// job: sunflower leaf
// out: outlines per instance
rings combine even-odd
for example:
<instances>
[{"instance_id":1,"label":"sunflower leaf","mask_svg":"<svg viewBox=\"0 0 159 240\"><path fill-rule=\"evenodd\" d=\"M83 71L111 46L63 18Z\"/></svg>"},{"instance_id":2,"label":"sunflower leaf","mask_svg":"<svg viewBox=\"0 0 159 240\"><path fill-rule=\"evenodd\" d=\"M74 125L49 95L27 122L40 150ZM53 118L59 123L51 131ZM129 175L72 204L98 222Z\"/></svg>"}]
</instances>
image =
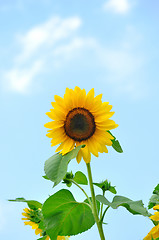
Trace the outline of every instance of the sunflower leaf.
<instances>
[{"instance_id":1,"label":"sunflower leaf","mask_svg":"<svg viewBox=\"0 0 159 240\"><path fill-rule=\"evenodd\" d=\"M154 207L154 206L159 204L159 184L154 188L153 193L153 194L150 199L148 205L148 209L150 209Z\"/></svg>"},{"instance_id":2,"label":"sunflower leaf","mask_svg":"<svg viewBox=\"0 0 159 240\"><path fill-rule=\"evenodd\" d=\"M153 192L155 194L159 195L159 183L155 188Z\"/></svg>"},{"instance_id":3,"label":"sunflower leaf","mask_svg":"<svg viewBox=\"0 0 159 240\"><path fill-rule=\"evenodd\" d=\"M155 194L153 194L150 199L148 205L148 209L150 209L154 207L154 206L159 204L159 195Z\"/></svg>"},{"instance_id":4,"label":"sunflower leaf","mask_svg":"<svg viewBox=\"0 0 159 240\"><path fill-rule=\"evenodd\" d=\"M142 201L133 201L130 199L123 196L116 196L114 197L112 202L110 203L105 197L101 195L97 195L96 198L96 199L102 203L111 207L114 209L116 209L120 206L122 206L126 208L129 212L135 215L137 214L145 216L149 216L149 214L147 210L144 206Z\"/></svg>"},{"instance_id":5,"label":"sunflower leaf","mask_svg":"<svg viewBox=\"0 0 159 240\"><path fill-rule=\"evenodd\" d=\"M115 139L111 140L112 142L112 146L118 153L122 153L123 151L121 146L118 140L116 140L116 137L109 131L108 131L114 138Z\"/></svg>"},{"instance_id":6,"label":"sunflower leaf","mask_svg":"<svg viewBox=\"0 0 159 240\"><path fill-rule=\"evenodd\" d=\"M44 222L46 227L46 231L52 240L57 240L57 235L63 236L67 236L76 235L85 231L89 229L94 225L95 221L90 206L85 202L80 203L75 200L72 194L69 190L63 189L51 196L45 201L42 208L42 212L44 217Z\"/></svg>"},{"instance_id":7,"label":"sunflower leaf","mask_svg":"<svg viewBox=\"0 0 159 240\"><path fill-rule=\"evenodd\" d=\"M45 240L47 236L43 236L45 237L38 238L37 240Z\"/></svg>"},{"instance_id":8,"label":"sunflower leaf","mask_svg":"<svg viewBox=\"0 0 159 240\"><path fill-rule=\"evenodd\" d=\"M14 200L9 200L7 201L18 202L26 202L28 206L30 209L41 208L42 206L43 205L39 202L34 200L27 200L23 198L17 198Z\"/></svg>"},{"instance_id":9,"label":"sunflower leaf","mask_svg":"<svg viewBox=\"0 0 159 240\"><path fill-rule=\"evenodd\" d=\"M44 170L47 178L52 181L54 182L54 186L58 185L65 176L67 172L67 167L70 160L76 157L80 149L84 147L86 145L81 145L64 155L58 153L54 155L47 160L45 162Z\"/></svg>"},{"instance_id":10,"label":"sunflower leaf","mask_svg":"<svg viewBox=\"0 0 159 240\"><path fill-rule=\"evenodd\" d=\"M96 198L96 200L104 204L104 205L111 206L111 202L109 202L109 200L105 197L102 195L97 195Z\"/></svg>"},{"instance_id":11,"label":"sunflower leaf","mask_svg":"<svg viewBox=\"0 0 159 240\"><path fill-rule=\"evenodd\" d=\"M88 185L88 181L86 176L84 175L86 174L81 173L83 172L77 171L75 174L74 178L73 179L76 183L84 185Z\"/></svg>"}]
</instances>

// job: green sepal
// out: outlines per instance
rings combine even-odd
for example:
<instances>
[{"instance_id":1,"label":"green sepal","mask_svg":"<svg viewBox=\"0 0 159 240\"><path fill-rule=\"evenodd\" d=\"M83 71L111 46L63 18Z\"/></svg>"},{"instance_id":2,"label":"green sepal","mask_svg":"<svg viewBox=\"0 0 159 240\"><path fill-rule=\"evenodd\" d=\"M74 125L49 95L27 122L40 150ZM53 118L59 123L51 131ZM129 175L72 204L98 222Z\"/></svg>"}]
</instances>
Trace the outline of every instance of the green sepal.
<instances>
[{"instance_id":1,"label":"green sepal","mask_svg":"<svg viewBox=\"0 0 159 240\"><path fill-rule=\"evenodd\" d=\"M23 198L17 198L14 200L9 200L7 201L18 202L23 202L27 203L28 207L31 209L35 209L42 208L42 204L40 202L33 200L27 200Z\"/></svg>"},{"instance_id":2,"label":"green sepal","mask_svg":"<svg viewBox=\"0 0 159 240\"><path fill-rule=\"evenodd\" d=\"M155 205L159 205L159 184L154 188L153 193L153 194L150 199L148 205L148 209L150 209L154 207Z\"/></svg>"},{"instance_id":3,"label":"green sepal","mask_svg":"<svg viewBox=\"0 0 159 240\"><path fill-rule=\"evenodd\" d=\"M50 180L46 175L45 175L41 177L45 178L43 179Z\"/></svg>"},{"instance_id":4,"label":"green sepal","mask_svg":"<svg viewBox=\"0 0 159 240\"><path fill-rule=\"evenodd\" d=\"M110 133L114 138L115 139L111 139L112 143L112 147L119 153L122 153L123 151L121 146L118 140L116 140L116 137L109 131L106 132Z\"/></svg>"},{"instance_id":5,"label":"green sepal","mask_svg":"<svg viewBox=\"0 0 159 240\"><path fill-rule=\"evenodd\" d=\"M49 236L50 236L51 240L57 240L57 235L64 236L68 236L75 235L79 233L81 233L89 229L94 225L95 221L90 207L86 202L82 202L80 203L75 200L72 194L69 190L63 189L51 196L45 201L42 208L42 212L44 217L44 222L46 227L46 231Z\"/></svg>"},{"instance_id":6,"label":"green sepal","mask_svg":"<svg viewBox=\"0 0 159 240\"><path fill-rule=\"evenodd\" d=\"M108 191L109 191L114 194L118 193L117 192L115 188L115 186L111 186L111 184L112 183L108 182L108 180L106 180L100 183L92 183L103 190L103 192Z\"/></svg>"},{"instance_id":7,"label":"green sepal","mask_svg":"<svg viewBox=\"0 0 159 240\"><path fill-rule=\"evenodd\" d=\"M77 171L75 174L74 178L72 179L77 183L83 185L88 185L88 181L86 176L85 175L85 174L80 171Z\"/></svg>"},{"instance_id":8,"label":"green sepal","mask_svg":"<svg viewBox=\"0 0 159 240\"><path fill-rule=\"evenodd\" d=\"M116 209L120 206L125 207L128 211L134 215L138 214L141 215L146 216L150 216L150 215L147 210L144 206L142 201L141 200L139 201L133 201L130 199L123 196L116 196L114 197L112 202L110 203L105 197L101 195L97 195L96 198L96 199L102 203L111 207L114 209Z\"/></svg>"},{"instance_id":9,"label":"green sepal","mask_svg":"<svg viewBox=\"0 0 159 240\"><path fill-rule=\"evenodd\" d=\"M85 145L81 145L64 155L58 153L54 155L47 160L45 162L44 170L46 175L49 179L50 180L54 182L54 187L59 184L64 177L65 177L67 170L68 162L69 164L70 160L76 157L78 153L81 148L85 147Z\"/></svg>"},{"instance_id":10,"label":"green sepal","mask_svg":"<svg viewBox=\"0 0 159 240\"><path fill-rule=\"evenodd\" d=\"M71 172L67 172L64 178L63 177L63 182L61 182L67 185L67 187L71 187L72 186L72 182L69 180L72 180L74 176L72 172L71 170Z\"/></svg>"}]
</instances>

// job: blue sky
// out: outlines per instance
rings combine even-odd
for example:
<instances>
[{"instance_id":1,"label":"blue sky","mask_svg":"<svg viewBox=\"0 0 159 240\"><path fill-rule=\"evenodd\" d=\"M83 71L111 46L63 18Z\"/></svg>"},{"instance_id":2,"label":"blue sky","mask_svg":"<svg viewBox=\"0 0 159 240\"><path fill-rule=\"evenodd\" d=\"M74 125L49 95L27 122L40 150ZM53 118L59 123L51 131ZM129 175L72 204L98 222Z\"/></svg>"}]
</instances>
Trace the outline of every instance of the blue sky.
<instances>
[{"instance_id":1,"label":"blue sky","mask_svg":"<svg viewBox=\"0 0 159 240\"><path fill-rule=\"evenodd\" d=\"M47 130L42 126L50 120L45 114L50 108L55 94L63 96L66 87L73 88L77 86L84 88L88 91L94 87L96 95L103 92L103 101L109 101L113 106L115 113L113 118L120 126L112 132L120 140L124 153L119 155L110 148L108 154L100 154L99 158L92 157L92 169L95 182L108 179L117 187L118 194L126 196L134 200L142 199L146 206L153 189L159 182L158 175L158 126L159 118L158 107L159 97L158 92L159 88L158 75L159 38L158 27L159 16L158 14L159 4L157 0L152 1L122 0L81 1L21 0L0 1L0 29L1 33L0 44L0 98L1 116L0 120L1 144L1 171L0 178L1 184L0 207L0 238L4 240L14 239L19 240L36 239L34 231L28 227L24 227L21 218L21 213L26 204L8 203L6 199L13 199L17 197L24 197L28 199L35 199L43 202L48 196L61 187L52 189L52 184L42 178L44 161L54 154L56 148L51 148L49 139L45 136ZM109 224L104 226L105 234L108 240L141 240L152 227L151 221L143 217L130 215L123 207L115 211L110 210L105 221ZM97 230L95 226L84 234L71 237L72 240L99 239ZM77 164L74 159L68 168L74 172L78 170L86 172L85 163ZM72 190L77 201L81 201L85 198L74 186ZM112 199L112 195L108 194L108 198Z\"/></svg>"}]
</instances>

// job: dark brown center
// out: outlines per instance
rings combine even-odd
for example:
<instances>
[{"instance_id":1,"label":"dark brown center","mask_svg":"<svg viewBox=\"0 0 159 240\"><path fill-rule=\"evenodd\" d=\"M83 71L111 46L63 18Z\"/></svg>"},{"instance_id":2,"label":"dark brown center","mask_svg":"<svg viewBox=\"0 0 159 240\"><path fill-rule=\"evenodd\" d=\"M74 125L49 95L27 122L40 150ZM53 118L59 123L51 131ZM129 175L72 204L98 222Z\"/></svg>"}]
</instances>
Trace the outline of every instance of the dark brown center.
<instances>
[{"instance_id":1,"label":"dark brown center","mask_svg":"<svg viewBox=\"0 0 159 240\"><path fill-rule=\"evenodd\" d=\"M94 117L87 109L81 108L74 108L67 114L64 126L65 131L68 136L76 141L80 142L89 138L94 134L96 126L95 124Z\"/></svg>"}]
</instances>

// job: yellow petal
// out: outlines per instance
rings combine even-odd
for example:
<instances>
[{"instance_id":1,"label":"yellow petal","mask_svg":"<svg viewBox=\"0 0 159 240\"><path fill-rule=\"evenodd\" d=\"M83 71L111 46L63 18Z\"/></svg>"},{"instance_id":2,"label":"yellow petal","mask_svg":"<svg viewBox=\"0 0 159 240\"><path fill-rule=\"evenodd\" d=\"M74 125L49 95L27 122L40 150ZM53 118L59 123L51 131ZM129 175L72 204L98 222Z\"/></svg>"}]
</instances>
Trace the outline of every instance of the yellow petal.
<instances>
[{"instance_id":1,"label":"yellow petal","mask_svg":"<svg viewBox=\"0 0 159 240\"><path fill-rule=\"evenodd\" d=\"M74 108L73 96L74 92L73 94L72 89L69 89L67 87L64 95L64 101L65 107L67 110L68 111L69 111Z\"/></svg>"},{"instance_id":2,"label":"yellow petal","mask_svg":"<svg viewBox=\"0 0 159 240\"><path fill-rule=\"evenodd\" d=\"M28 208L24 208L23 210L27 213L29 213L30 212Z\"/></svg>"},{"instance_id":3,"label":"yellow petal","mask_svg":"<svg viewBox=\"0 0 159 240\"><path fill-rule=\"evenodd\" d=\"M77 85L74 89L74 90L77 94L81 92L81 90Z\"/></svg>"},{"instance_id":4,"label":"yellow petal","mask_svg":"<svg viewBox=\"0 0 159 240\"><path fill-rule=\"evenodd\" d=\"M95 122L100 124L101 123L106 121L110 118L112 117L115 112L106 112L104 113L103 113L99 115L99 113L96 117L95 115Z\"/></svg>"},{"instance_id":5,"label":"yellow petal","mask_svg":"<svg viewBox=\"0 0 159 240\"><path fill-rule=\"evenodd\" d=\"M155 221L159 221L159 212L155 212L154 215L150 216L149 218Z\"/></svg>"},{"instance_id":6,"label":"yellow petal","mask_svg":"<svg viewBox=\"0 0 159 240\"><path fill-rule=\"evenodd\" d=\"M94 96L95 92L94 94L94 88L92 88L88 93L86 97L85 105L86 109L90 110L90 112L94 104Z\"/></svg>"},{"instance_id":7,"label":"yellow petal","mask_svg":"<svg viewBox=\"0 0 159 240\"><path fill-rule=\"evenodd\" d=\"M155 210L159 210L159 205L157 205L152 208Z\"/></svg>"},{"instance_id":8,"label":"yellow petal","mask_svg":"<svg viewBox=\"0 0 159 240\"><path fill-rule=\"evenodd\" d=\"M39 226L35 223L32 224L32 229L37 229L38 227Z\"/></svg>"},{"instance_id":9,"label":"yellow petal","mask_svg":"<svg viewBox=\"0 0 159 240\"><path fill-rule=\"evenodd\" d=\"M60 121L64 121L66 117L66 113L64 111L60 111L56 109L50 109L51 111L52 116L54 119L55 120Z\"/></svg>"},{"instance_id":10,"label":"yellow petal","mask_svg":"<svg viewBox=\"0 0 159 240\"><path fill-rule=\"evenodd\" d=\"M55 95L54 98L57 104L61 106L65 105L64 104L64 99L61 97L57 95Z\"/></svg>"},{"instance_id":11,"label":"yellow petal","mask_svg":"<svg viewBox=\"0 0 159 240\"><path fill-rule=\"evenodd\" d=\"M56 145L61 143L66 140L67 140L67 136L64 134L60 136L57 137L59 138L53 138L51 141L51 146L56 146Z\"/></svg>"},{"instance_id":12,"label":"yellow petal","mask_svg":"<svg viewBox=\"0 0 159 240\"><path fill-rule=\"evenodd\" d=\"M81 90L80 94L78 96L78 107L84 107L85 105L86 96L86 92L84 88L83 90Z\"/></svg>"},{"instance_id":13,"label":"yellow petal","mask_svg":"<svg viewBox=\"0 0 159 240\"><path fill-rule=\"evenodd\" d=\"M113 129L119 126L119 125L114 122L114 121L109 119L109 120L104 121L99 123L96 123L97 128L102 130L106 130L105 131Z\"/></svg>"},{"instance_id":14,"label":"yellow petal","mask_svg":"<svg viewBox=\"0 0 159 240\"><path fill-rule=\"evenodd\" d=\"M87 146L83 147L85 148L81 148L82 156L85 162L88 163L91 161L91 155L89 151Z\"/></svg>"},{"instance_id":15,"label":"yellow petal","mask_svg":"<svg viewBox=\"0 0 159 240\"><path fill-rule=\"evenodd\" d=\"M105 145L111 146L112 145L112 141L107 137L107 132L99 131L101 130L96 129L95 133L94 134L94 138L97 140L95 141Z\"/></svg>"},{"instance_id":16,"label":"yellow petal","mask_svg":"<svg viewBox=\"0 0 159 240\"><path fill-rule=\"evenodd\" d=\"M57 152L58 152L62 150L63 148L64 143L62 142L59 147L54 151Z\"/></svg>"},{"instance_id":17,"label":"yellow petal","mask_svg":"<svg viewBox=\"0 0 159 240\"><path fill-rule=\"evenodd\" d=\"M26 213L22 213L23 216L28 217L28 214Z\"/></svg>"},{"instance_id":18,"label":"yellow petal","mask_svg":"<svg viewBox=\"0 0 159 240\"><path fill-rule=\"evenodd\" d=\"M79 163L80 163L82 158L82 154L81 149L78 153L76 159L78 164Z\"/></svg>"},{"instance_id":19,"label":"yellow petal","mask_svg":"<svg viewBox=\"0 0 159 240\"><path fill-rule=\"evenodd\" d=\"M60 128L60 127L64 126L64 121L53 121L46 123L44 126L44 127L52 129L56 128Z\"/></svg>"},{"instance_id":20,"label":"yellow petal","mask_svg":"<svg viewBox=\"0 0 159 240\"><path fill-rule=\"evenodd\" d=\"M38 228L35 230L35 234L37 235L43 232L42 231L42 230Z\"/></svg>"},{"instance_id":21,"label":"yellow petal","mask_svg":"<svg viewBox=\"0 0 159 240\"><path fill-rule=\"evenodd\" d=\"M25 220L24 225L30 225L30 221L26 221Z\"/></svg>"},{"instance_id":22,"label":"yellow petal","mask_svg":"<svg viewBox=\"0 0 159 240\"><path fill-rule=\"evenodd\" d=\"M91 138L87 140L87 145L89 150L94 156L98 157L98 151L96 141L94 141L94 138Z\"/></svg>"},{"instance_id":23,"label":"yellow petal","mask_svg":"<svg viewBox=\"0 0 159 240\"><path fill-rule=\"evenodd\" d=\"M102 101L101 102L102 97L103 94L100 94L95 97L95 102L100 101L101 103Z\"/></svg>"},{"instance_id":24,"label":"yellow petal","mask_svg":"<svg viewBox=\"0 0 159 240\"><path fill-rule=\"evenodd\" d=\"M63 155L67 153L72 150L73 150L73 149L75 145L74 139L73 141L71 138L67 138L67 139L64 143L62 151L61 150L62 155Z\"/></svg>"}]
</instances>

